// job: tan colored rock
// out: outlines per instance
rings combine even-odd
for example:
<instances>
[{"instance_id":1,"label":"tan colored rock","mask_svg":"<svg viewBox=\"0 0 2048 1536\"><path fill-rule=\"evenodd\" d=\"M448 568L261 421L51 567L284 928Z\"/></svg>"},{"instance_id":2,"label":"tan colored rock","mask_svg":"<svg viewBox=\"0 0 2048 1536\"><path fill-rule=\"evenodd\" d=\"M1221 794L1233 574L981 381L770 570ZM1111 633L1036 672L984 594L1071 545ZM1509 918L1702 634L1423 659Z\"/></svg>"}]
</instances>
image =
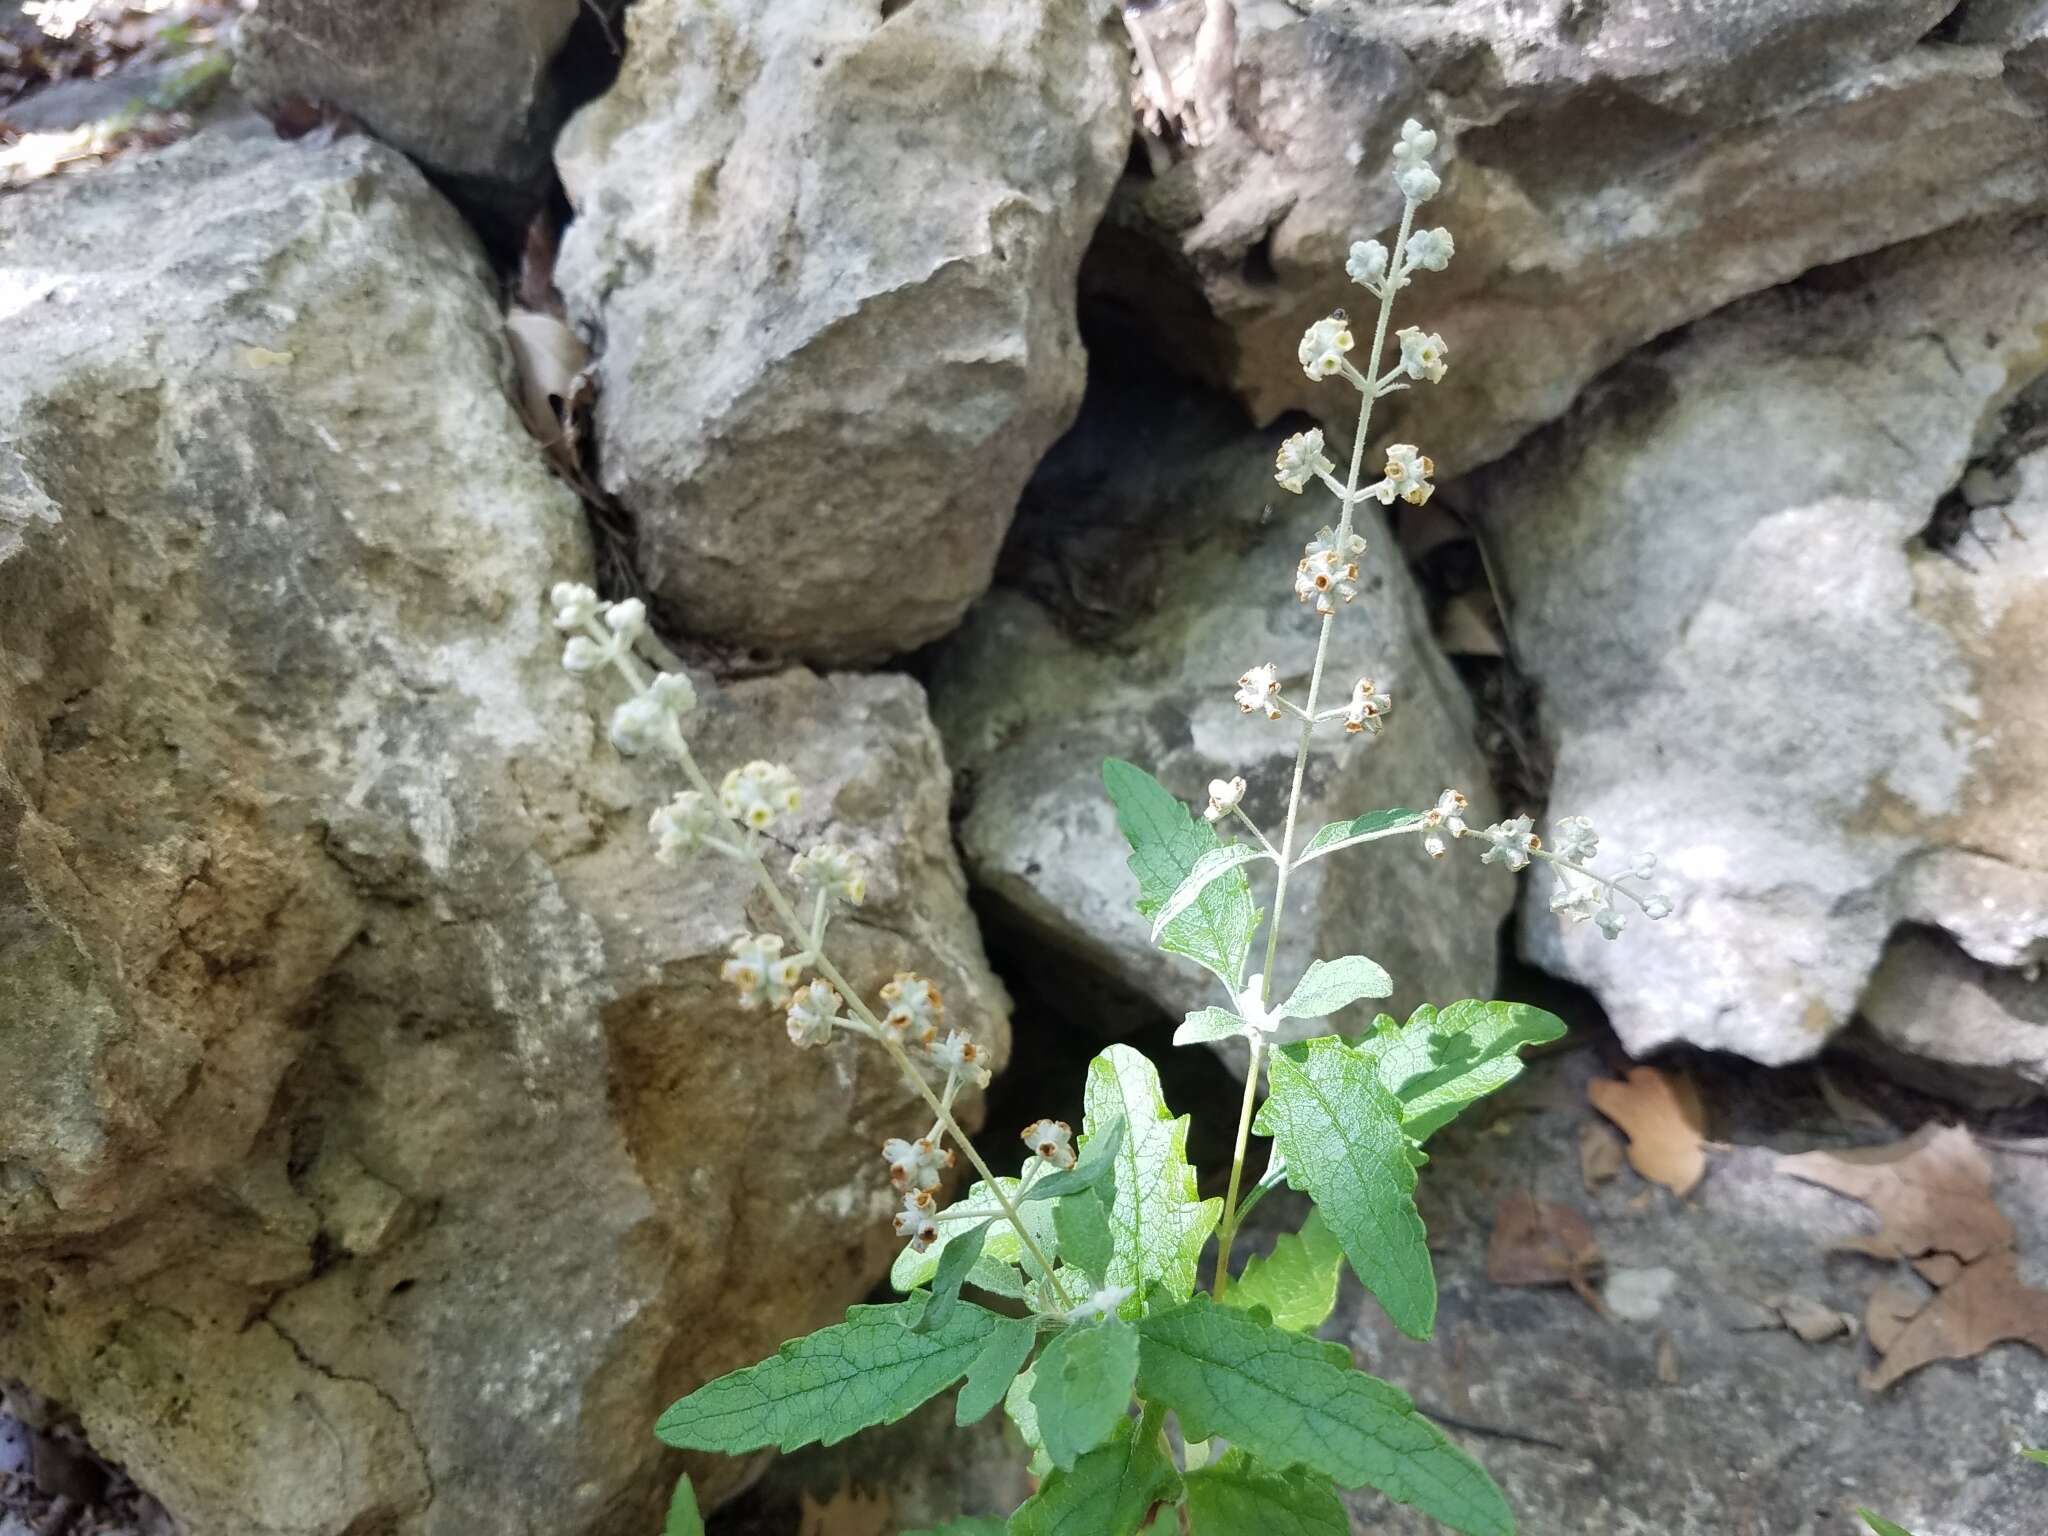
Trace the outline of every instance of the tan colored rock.
<instances>
[{"instance_id":1,"label":"tan colored rock","mask_svg":"<svg viewBox=\"0 0 2048 1536\"><path fill-rule=\"evenodd\" d=\"M1424 117L1441 132L1444 193L1422 209L1421 225L1450 227L1459 251L1445 275L1423 279L1406 313L1447 340L1450 375L1428 393L1390 399L1385 438L1416 440L1452 475L1478 467L1563 410L1596 374L1650 338L1802 272L1971 219L2048 202L2048 104L2040 89L2041 23L1988 8L1962 42L1921 41L1953 9L1952 0L1763 0L1756 4L1506 5L1493 0L1298 7L1281 0L1241 0L1231 116L1197 148L1153 139L1153 174L1125 178L1083 286L1130 317L1178 367L1236 392L1259 421L1329 408L1291 361L1301 330L1334 307L1362 304L1342 269L1351 242L1390 235L1401 214L1388 156L1405 116ZM1140 18L1174 96L1192 91L1201 0L1173 0Z\"/></svg>"},{"instance_id":2,"label":"tan colored rock","mask_svg":"<svg viewBox=\"0 0 2048 1536\"><path fill-rule=\"evenodd\" d=\"M607 486L636 514L640 565L665 611L688 632L828 662L880 658L941 636L986 586L1024 479L1077 410L1084 380L1073 289L1079 260L1129 144L1120 48L1101 9L1061 0L923 0L897 9L863 0L800 0L768 7L735 0L643 0L629 11L630 46L620 81L565 129L556 159L576 210L557 272L574 318L601 342L596 438Z\"/></svg>"},{"instance_id":3,"label":"tan colored rock","mask_svg":"<svg viewBox=\"0 0 2048 1536\"><path fill-rule=\"evenodd\" d=\"M507 402L508 364L488 272L461 221L397 154L359 137L322 147L215 135L0 201L0 290L17 365L0 378L0 1168L0 1367L78 1413L91 1439L194 1532L269 1536L652 1528L676 1465L649 1432L668 1400L830 1318L867 1289L894 1249L877 1143L917 1119L909 1091L851 1044L797 1053L772 1013L743 1013L717 975L727 942L754 921L728 868L655 866L642 828L665 775L613 753L598 722L605 699L561 671L543 590L590 567L581 508L547 473ZM791 672L705 693L694 734L707 765L782 757L810 788L795 840L830 832L871 862L869 905L834 935L838 963L866 988L913 966L941 982L952 1019L1004 1052L1006 1001L983 961L948 834L949 778L914 682ZM744 1465L703 1465L712 1498L736 1486Z\"/></svg>"}]
</instances>

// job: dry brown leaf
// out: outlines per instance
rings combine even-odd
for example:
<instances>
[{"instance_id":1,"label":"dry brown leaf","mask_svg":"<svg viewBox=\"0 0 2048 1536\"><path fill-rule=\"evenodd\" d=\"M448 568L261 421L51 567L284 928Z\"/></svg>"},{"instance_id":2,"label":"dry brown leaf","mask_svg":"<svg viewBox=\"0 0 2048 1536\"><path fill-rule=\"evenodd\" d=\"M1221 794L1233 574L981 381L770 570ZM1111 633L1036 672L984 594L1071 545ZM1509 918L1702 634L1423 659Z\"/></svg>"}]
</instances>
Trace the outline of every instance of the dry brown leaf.
<instances>
[{"instance_id":1,"label":"dry brown leaf","mask_svg":"<svg viewBox=\"0 0 2048 1536\"><path fill-rule=\"evenodd\" d=\"M548 313L515 307L506 315L505 326L518 374L520 389L520 414L533 435L546 445L563 438L568 424L568 405L578 395L579 379L589 362L588 349L564 321Z\"/></svg>"},{"instance_id":2,"label":"dry brown leaf","mask_svg":"<svg viewBox=\"0 0 2048 1536\"><path fill-rule=\"evenodd\" d=\"M1925 1307L1904 1324L1875 1367L1864 1375L1863 1384L1869 1391L1881 1391L1921 1367L1938 1360L1972 1358L1999 1342L2022 1341L2048 1356L2048 1292L2027 1287L2019 1278L2017 1254L2009 1247L1971 1263Z\"/></svg>"},{"instance_id":3,"label":"dry brown leaf","mask_svg":"<svg viewBox=\"0 0 2048 1536\"><path fill-rule=\"evenodd\" d=\"M1858 1330L1857 1320L1851 1315L1838 1311L1804 1294L1789 1294L1771 1298L1770 1304L1778 1314L1785 1328L1805 1343L1813 1344L1844 1336L1853 1336Z\"/></svg>"},{"instance_id":4,"label":"dry brown leaf","mask_svg":"<svg viewBox=\"0 0 2048 1536\"><path fill-rule=\"evenodd\" d=\"M1488 1245L1487 1275L1494 1284L1506 1286L1569 1285L1597 1311L1604 1311L1587 1279L1603 1263L1599 1247L1585 1218L1572 1208L1522 1195L1509 1197L1500 1203Z\"/></svg>"},{"instance_id":5,"label":"dry brown leaf","mask_svg":"<svg viewBox=\"0 0 2048 1536\"><path fill-rule=\"evenodd\" d=\"M1924 1291L1900 1277L1882 1283L1871 1296L1865 1312L1865 1330L1875 1348L1881 1353L1887 1352L1904 1332L1910 1320L1926 1306L1929 1298Z\"/></svg>"},{"instance_id":6,"label":"dry brown leaf","mask_svg":"<svg viewBox=\"0 0 2048 1536\"><path fill-rule=\"evenodd\" d=\"M1594 1107L1623 1130L1629 1139L1628 1159L1639 1174L1683 1197L1696 1187L1706 1171L1702 1110L1689 1085L1646 1065L1629 1069L1625 1081L1599 1078L1588 1083L1587 1094Z\"/></svg>"},{"instance_id":7,"label":"dry brown leaf","mask_svg":"<svg viewBox=\"0 0 2048 1536\"><path fill-rule=\"evenodd\" d=\"M868 1495L849 1484L841 1487L828 1501L820 1504L807 1492L801 1494L799 1536L889 1536L893 1528L891 1499L885 1494Z\"/></svg>"},{"instance_id":8,"label":"dry brown leaf","mask_svg":"<svg viewBox=\"0 0 2048 1536\"><path fill-rule=\"evenodd\" d=\"M1589 1192L1619 1175L1625 1160L1624 1146L1620 1138L1599 1122L1588 1120L1581 1128L1578 1141L1579 1162L1583 1181Z\"/></svg>"},{"instance_id":9,"label":"dry brown leaf","mask_svg":"<svg viewBox=\"0 0 2048 1536\"><path fill-rule=\"evenodd\" d=\"M1990 1196L1992 1170L1966 1129L1928 1126L1902 1143L1843 1153L1815 1152L1779 1158L1779 1171L1866 1203L1882 1218L1878 1232L1843 1241L1835 1246L1884 1258L1917 1258L1930 1254L1950 1254L1967 1263L2013 1243L2014 1229Z\"/></svg>"}]
</instances>

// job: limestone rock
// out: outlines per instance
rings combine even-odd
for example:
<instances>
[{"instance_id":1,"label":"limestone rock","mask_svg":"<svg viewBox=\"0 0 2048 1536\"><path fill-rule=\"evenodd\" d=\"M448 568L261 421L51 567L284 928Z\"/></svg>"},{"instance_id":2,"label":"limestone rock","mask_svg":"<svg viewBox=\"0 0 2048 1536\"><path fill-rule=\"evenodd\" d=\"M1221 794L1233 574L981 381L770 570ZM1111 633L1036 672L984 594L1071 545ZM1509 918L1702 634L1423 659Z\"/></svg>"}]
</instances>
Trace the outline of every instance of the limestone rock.
<instances>
[{"instance_id":1,"label":"limestone rock","mask_svg":"<svg viewBox=\"0 0 2048 1536\"><path fill-rule=\"evenodd\" d=\"M14 361L0 382L0 1125L0 1367L78 1413L94 1446L163 1500L185 1530L263 1536L653 1528L674 1465L649 1434L667 1400L833 1316L867 1289L893 1249L876 1144L916 1119L908 1090L850 1044L800 1054L770 1013L743 1013L716 974L728 940L756 922L728 869L653 865L642 827L666 777L606 744L591 689L561 672L543 590L590 568L581 508L548 477L506 398L508 364L487 268L457 217L396 153L360 137L321 146L206 136L0 201L0 286ZM838 961L865 988L912 966L940 981L953 1019L1003 1053L1005 999L984 963L947 832L948 776L914 682L790 673L706 692L695 734L706 764L787 759L811 792L793 840L830 833L870 858L870 904L834 934ZM729 1491L745 1467L718 1462L706 1491Z\"/></svg>"},{"instance_id":2,"label":"limestone rock","mask_svg":"<svg viewBox=\"0 0 2048 1536\"><path fill-rule=\"evenodd\" d=\"M1543 729L1556 755L1552 810L1589 814L1612 848L1658 852L1678 915L1613 943L1558 927L1533 884L1524 905L1523 946L1541 964L1591 986L1636 1055L1677 1040L1779 1063L1810 1055L1849 1020L1896 924L1939 926L1987 966L2037 963L2048 935L2048 629L2048 458L2037 446L2048 313L2048 226L1998 221L1911 244L1730 308L1614 370L1565 421L1451 493L1486 522L1506 584L1517 657L1541 688ZM1979 1065L1988 1050L1957 1015L1911 1031L1913 1048ZM1921 535L1989 483L2010 503L1974 514L1981 534L1939 551Z\"/></svg>"},{"instance_id":3,"label":"limestone rock","mask_svg":"<svg viewBox=\"0 0 2048 1536\"><path fill-rule=\"evenodd\" d=\"M1293 569L1332 501L1324 493L1297 499L1272 484L1275 435L1247 431L1231 410L1122 382L1107 383L1035 479L1019 518L1016 584L997 587L940 653L933 681L934 713L965 788L960 836L971 879L1043 947L1094 978L1108 977L1173 1015L1218 1000L1214 982L1191 962L1153 949L1099 769L1108 755L1144 766L1199 813L1212 777L1246 776L1248 812L1278 840L1298 733L1293 724L1240 713L1231 694L1247 668L1273 661L1294 697L1306 690L1318 622L1292 598ZM1395 700L1392 721L1378 738L1325 728L1310 759L1300 841L1327 821L1394 806L1427 807L1447 785L1473 795L1475 816L1493 816L1469 700L1430 635L1419 596L1370 503L1360 527L1370 540L1358 599L1338 617L1324 699L1340 703L1362 671ZM1498 925L1513 899L1512 881L1461 849L1439 862L1405 839L1347 851L1304 866L1293 882L1277 970L1283 992L1313 959L1363 951L1390 971L1399 990L1390 1007L1490 994ZM1092 981L1074 991L1076 1011L1100 1013L1105 988ZM1270 874L1254 886L1269 907Z\"/></svg>"},{"instance_id":4,"label":"limestone rock","mask_svg":"<svg viewBox=\"0 0 2048 1536\"><path fill-rule=\"evenodd\" d=\"M1291 362L1301 330L1334 307L1362 302L1342 271L1352 241L1389 236L1401 213L1388 156L1405 116L1425 117L1441 131L1444 190L1420 222L1452 229L1459 251L1448 272L1415 288L1414 322L1445 336L1452 370L1426 397L1394 397L1386 433L1419 442L1452 474L1474 469L1565 408L1584 385L1636 344L1807 270L1987 214L2040 206L2048 196L2048 103L2043 103L2041 22L1995 6L1967 5L1956 41L1930 31L1957 7L1949 0L1767 0L1735 6L1661 0L1624 6L1486 1L1296 6L1281 0L1240 0L1228 98L1207 108L1212 130L1198 148L1153 142L1154 170L1121 183L1083 289L1126 313L1184 370L1234 390L1260 421L1328 406ZM1140 17L1167 94L1178 103L1195 91L1197 0L1174 0Z\"/></svg>"},{"instance_id":5,"label":"limestone rock","mask_svg":"<svg viewBox=\"0 0 2048 1536\"><path fill-rule=\"evenodd\" d=\"M523 186L545 170L550 144L568 108L551 68L580 15L615 9L614 0L356 0L266 0L241 23L237 37L236 84L253 100L268 104L295 98L339 108L374 134L436 170L483 185Z\"/></svg>"},{"instance_id":6,"label":"limestone rock","mask_svg":"<svg viewBox=\"0 0 2048 1536\"><path fill-rule=\"evenodd\" d=\"M2025 1101L2048 1091L2048 984L2038 960L2017 969L1987 964L1942 933L1911 926L1893 935L1859 1002L1859 1015L1887 1068L1945 1096L1989 1108ZM2042 921L2043 938L2048 940L2048 921Z\"/></svg>"},{"instance_id":7,"label":"limestone rock","mask_svg":"<svg viewBox=\"0 0 2048 1536\"><path fill-rule=\"evenodd\" d=\"M730 0L642 0L629 11L630 45L620 81L565 129L556 158L576 211L557 272L574 318L602 341L596 437L607 486L636 514L642 570L669 616L690 633L825 660L872 659L936 639L986 586L1020 489L1039 457L1071 420L1084 386L1073 289L1079 260L1129 143L1117 48L1098 9L1061 0L925 0L898 9L857 0L807 0L767 7Z\"/></svg>"}]
</instances>

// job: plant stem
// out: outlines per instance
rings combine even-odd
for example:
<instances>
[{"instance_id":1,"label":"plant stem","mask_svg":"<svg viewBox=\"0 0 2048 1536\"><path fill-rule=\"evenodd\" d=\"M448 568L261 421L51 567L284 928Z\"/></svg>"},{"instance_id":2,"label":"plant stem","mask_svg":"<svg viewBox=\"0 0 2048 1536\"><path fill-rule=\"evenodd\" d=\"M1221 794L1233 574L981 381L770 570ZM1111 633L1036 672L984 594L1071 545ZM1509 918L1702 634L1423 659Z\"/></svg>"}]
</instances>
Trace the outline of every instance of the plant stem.
<instances>
[{"instance_id":1,"label":"plant stem","mask_svg":"<svg viewBox=\"0 0 2048 1536\"><path fill-rule=\"evenodd\" d=\"M1336 614L1334 608L1321 622L1297 747L1278 861L1278 875L1261 982L1261 1003L1270 1002L1291 872L1291 861L1308 756L1316 723L1316 707ZM1214 1290L1219 1298L1226 1293L1229 1281L1229 1264L1237 1220L1237 1202L1251 1121L1255 1112L1261 1041L1255 1039L1237 1133L1225 1207L1218 1229L1219 1250ZM1394 296L1405 265L1404 254L1417 205L1405 200L1399 230L1383 285L1368 364L1375 374L1386 343ZM1372 413L1376 395L1368 373L1354 437L1336 539L1340 560L1346 552Z\"/></svg>"}]
</instances>

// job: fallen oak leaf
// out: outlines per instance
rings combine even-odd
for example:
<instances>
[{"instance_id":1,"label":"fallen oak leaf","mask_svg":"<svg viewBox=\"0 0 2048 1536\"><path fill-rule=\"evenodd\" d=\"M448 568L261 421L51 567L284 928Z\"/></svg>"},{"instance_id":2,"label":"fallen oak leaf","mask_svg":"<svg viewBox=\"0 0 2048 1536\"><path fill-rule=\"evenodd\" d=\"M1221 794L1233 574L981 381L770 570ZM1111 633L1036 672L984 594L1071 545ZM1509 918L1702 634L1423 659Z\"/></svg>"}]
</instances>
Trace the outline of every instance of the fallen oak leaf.
<instances>
[{"instance_id":1,"label":"fallen oak leaf","mask_svg":"<svg viewBox=\"0 0 2048 1536\"><path fill-rule=\"evenodd\" d=\"M1886 1281L1873 1292L1866 1307L1864 1322L1865 1332L1880 1354L1889 1351L1914 1317L1927 1306L1930 1297L1907 1280L1895 1278Z\"/></svg>"},{"instance_id":2,"label":"fallen oak leaf","mask_svg":"<svg viewBox=\"0 0 2048 1536\"><path fill-rule=\"evenodd\" d=\"M1648 1065L1630 1068L1624 1080L1596 1079L1587 1084L1588 1099L1599 1112L1620 1127L1629 1139L1628 1160L1641 1176L1683 1197L1696 1188L1706 1170L1702 1112L1696 1096L1685 1086Z\"/></svg>"},{"instance_id":3,"label":"fallen oak leaf","mask_svg":"<svg viewBox=\"0 0 2048 1536\"><path fill-rule=\"evenodd\" d=\"M1539 1201L1523 1193L1501 1201L1487 1248L1487 1277L1493 1284L1505 1286L1569 1285L1597 1311L1605 1312L1587 1279L1604 1261L1587 1220L1577 1211L1559 1204Z\"/></svg>"},{"instance_id":4,"label":"fallen oak leaf","mask_svg":"<svg viewBox=\"0 0 2048 1536\"><path fill-rule=\"evenodd\" d=\"M1815 1152L1779 1157L1778 1171L1869 1204L1881 1219L1878 1232L1848 1239L1833 1246L1882 1258L1916 1259L1931 1254L1948 1254L1967 1264L2014 1242L2014 1229L1991 1197L1992 1170L1966 1129L1928 1126L1905 1141L1888 1146L1840 1153Z\"/></svg>"},{"instance_id":5,"label":"fallen oak leaf","mask_svg":"<svg viewBox=\"0 0 2048 1536\"><path fill-rule=\"evenodd\" d=\"M2026 1286L2019 1278L2017 1253L2008 1247L1971 1263L1900 1331L1874 1368L1863 1375L1865 1389L1879 1393L1913 1371L1939 1360L1973 1358L2000 1342L2024 1342L2048 1356L2048 1292Z\"/></svg>"}]
</instances>

